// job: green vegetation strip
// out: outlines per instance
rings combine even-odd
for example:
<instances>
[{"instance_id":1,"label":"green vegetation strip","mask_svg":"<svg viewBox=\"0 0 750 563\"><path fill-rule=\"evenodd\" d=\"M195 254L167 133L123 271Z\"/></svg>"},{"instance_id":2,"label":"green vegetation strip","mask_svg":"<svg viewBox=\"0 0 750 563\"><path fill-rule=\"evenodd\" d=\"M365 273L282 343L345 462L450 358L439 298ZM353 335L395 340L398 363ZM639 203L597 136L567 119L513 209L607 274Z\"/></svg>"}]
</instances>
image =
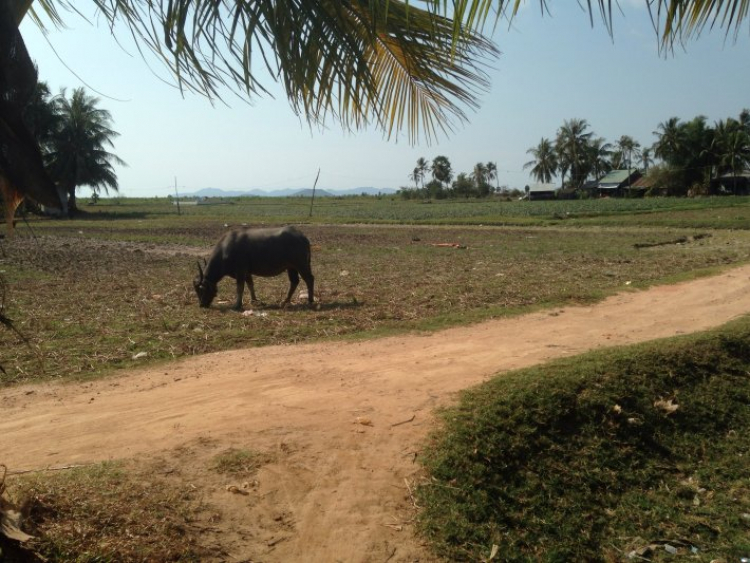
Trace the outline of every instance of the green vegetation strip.
<instances>
[{"instance_id":1,"label":"green vegetation strip","mask_svg":"<svg viewBox=\"0 0 750 563\"><path fill-rule=\"evenodd\" d=\"M444 426L432 439L423 459L430 478L418 490L418 502L422 507L420 527L439 553L453 560L484 561L494 552L498 561L593 561L648 560L737 561L750 553L750 321L746 318L710 333L590 354L500 376L466 393L457 407L443 412Z\"/></svg>"},{"instance_id":2,"label":"green vegetation strip","mask_svg":"<svg viewBox=\"0 0 750 563\"><path fill-rule=\"evenodd\" d=\"M111 229L129 228L134 240L147 240L151 230L169 227L180 237L179 229L189 229L201 225L253 225L286 223L303 224L423 224L544 226L562 224L572 226L589 225L614 225L695 228L727 228L747 230L750 226L750 197L725 197L690 198L660 197L633 199L614 198L536 201L509 201L499 198L421 201L404 201L397 197L338 197L316 198L311 211L310 198L246 197L208 200L209 205L182 205L179 214L171 199L165 198L140 199L136 198L103 199L94 206L88 206L74 220L62 221L29 216L29 224L41 231L48 229L91 232L95 230L104 235Z\"/></svg>"}]
</instances>

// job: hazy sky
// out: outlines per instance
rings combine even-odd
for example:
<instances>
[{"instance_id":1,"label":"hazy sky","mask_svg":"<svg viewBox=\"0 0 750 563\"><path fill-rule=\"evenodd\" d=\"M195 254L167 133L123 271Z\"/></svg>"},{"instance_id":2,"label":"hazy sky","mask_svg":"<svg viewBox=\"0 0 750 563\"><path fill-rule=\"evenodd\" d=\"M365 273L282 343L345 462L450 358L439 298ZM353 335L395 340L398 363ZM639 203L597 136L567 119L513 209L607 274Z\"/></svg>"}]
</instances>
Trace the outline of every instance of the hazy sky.
<instances>
[{"instance_id":1,"label":"hazy sky","mask_svg":"<svg viewBox=\"0 0 750 563\"><path fill-rule=\"evenodd\" d=\"M116 170L124 196L165 196L174 192L175 176L181 193L211 187L229 190L311 187L320 167L319 188L344 189L367 186L396 189L410 183L409 177L418 157L448 156L455 172L471 172L476 162L496 162L500 184L520 188L532 181L523 166L531 157L525 152L543 137L553 138L565 119L586 118L595 134L613 142L622 135L630 135L643 145L652 145L657 125L673 116L686 120L704 114L710 123L738 115L743 108L750 108L750 28L747 24L736 41L719 30L707 33L665 56L660 51L644 0L621 0L622 13L615 14L613 39L598 20L592 29L588 15L574 2L552 2L552 14L541 17L538 0L529 0L511 27L500 21L493 37L502 54L493 64L491 90L481 98L481 110L469 113L469 121L448 139L412 147L405 140L389 141L375 129L347 134L333 121L325 131L312 130L292 112L280 88L274 98L257 99L251 106L227 95L231 107L178 91L155 76L169 78L161 68L145 63L125 33L118 33L119 46L104 23L92 25L75 14L66 14L67 30L50 31L47 40L27 17L21 29L31 55L38 65L41 79L49 83L54 94L61 88L86 87L113 116L115 130L121 134L113 150L129 164ZM265 86L272 84L271 78L262 77Z\"/></svg>"}]
</instances>

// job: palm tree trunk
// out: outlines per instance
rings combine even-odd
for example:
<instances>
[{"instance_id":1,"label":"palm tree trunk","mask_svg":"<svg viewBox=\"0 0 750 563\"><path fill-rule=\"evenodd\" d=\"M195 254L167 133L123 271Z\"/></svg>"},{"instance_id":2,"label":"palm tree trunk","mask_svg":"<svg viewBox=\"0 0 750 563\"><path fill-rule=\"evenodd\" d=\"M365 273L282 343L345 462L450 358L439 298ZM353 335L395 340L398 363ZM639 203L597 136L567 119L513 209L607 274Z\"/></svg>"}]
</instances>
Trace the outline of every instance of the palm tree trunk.
<instances>
[{"instance_id":1,"label":"palm tree trunk","mask_svg":"<svg viewBox=\"0 0 750 563\"><path fill-rule=\"evenodd\" d=\"M78 213L77 203L76 196L76 185L68 185L65 190L68 195L68 208L67 213L68 217L72 217Z\"/></svg>"},{"instance_id":2,"label":"palm tree trunk","mask_svg":"<svg viewBox=\"0 0 750 563\"><path fill-rule=\"evenodd\" d=\"M49 206L60 207L58 194L42 163L42 158L37 142L24 122L22 116L23 109L28 103L37 80L36 71L27 51L16 22L19 13L29 8L25 5L17 5L13 0L0 0L0 82L0 165L6 178L21 195L28 195L38 202Z\"/></svg>"},{"instance_id":3,"label":"palm tree trunk","mask_svg":"<svg viewBox=\"0 0 750 563\"><path fill-rule=\"evenodd\" d=\"M33 0L10 0L9 3L11 12L13 15L17 26L21 26L20 25L24 17L30 8Z\"/></svg>"}]
</instances>

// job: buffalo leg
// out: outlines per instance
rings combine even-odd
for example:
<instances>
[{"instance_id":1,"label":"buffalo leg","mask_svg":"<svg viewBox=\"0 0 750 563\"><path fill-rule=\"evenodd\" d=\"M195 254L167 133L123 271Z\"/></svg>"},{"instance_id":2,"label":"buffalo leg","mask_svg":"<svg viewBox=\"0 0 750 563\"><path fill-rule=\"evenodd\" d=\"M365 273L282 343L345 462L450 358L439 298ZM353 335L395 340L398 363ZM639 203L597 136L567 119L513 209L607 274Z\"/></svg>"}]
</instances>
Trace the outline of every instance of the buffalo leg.
<instances>
[{"instance_id":1,"label":"buffalo leg","mask_svg":"<svg viewBox=\"0 0 750 563\"><path fill-rule=\"evenodd\" d=\"M241 276L238 276L236 286L236 301L235 306L232 308L237 311L242 311L242 305L244 289L244 284L245 282Z\"/></svg>"},{"instance_id":2,"label":"buffalo leg","mask_svg":"<svg viewBox=\"0 0 750 563\"><path fill-rule=\"evenodd\" d=\"M287 304L291 301L292 296L294 292L298 286L299 282L299 275L297 271L298 270L290 269L288 271L288 275L290 283L290 286L288 294L284 303Z\"/></svg>"},{"instance_id":3,"label":"buffalo leg","mask_svg":"<svg viewBox=\"0 0 750 563\"><path fill-rule=\"evenodd\" d=\"M314 277L312 273L308 271L309 272L300 272L301 275L307 287L308 291L308 303L312 305L314 301Z\"/></svg>"},{"instance_id":4,"label":"buffalo leg","mask_svg":"<svg viewBox=\"0 0 750 563\"><path fill-rule=\"evenodd\" d=\"M252 276L253 275L248 275L246 279L247 285L250 291L251 297L251 302L255 303L258 301L255 293L254 286L254 282Z\"/></svg>"}]
</instances>

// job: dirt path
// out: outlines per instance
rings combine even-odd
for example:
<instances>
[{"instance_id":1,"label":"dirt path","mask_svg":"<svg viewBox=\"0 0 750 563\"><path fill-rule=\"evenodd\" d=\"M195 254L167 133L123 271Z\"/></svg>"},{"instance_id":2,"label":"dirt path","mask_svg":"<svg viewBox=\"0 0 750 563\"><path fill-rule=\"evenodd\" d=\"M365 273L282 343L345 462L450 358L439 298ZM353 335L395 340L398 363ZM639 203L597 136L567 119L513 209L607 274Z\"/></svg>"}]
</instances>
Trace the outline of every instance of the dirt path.
<instances>
[{"instance_id":1,"label":"dirt path","mask_svg":"<svg viewBox=\"0 0 750 563\"><path fill-rule=\"evenodd\" d=\"M248 497L226 493L212 497L235 524L227 559L262 561L430 561L430 557L413 537L409 522L414 515L408 487L418 470L414 455L432 425L434 407L454 401L457 391L476 384L501 371L522 367L600 347L623 344L702 330L750 312L750 265L710 278L619 295L591 307L571 307L443 331L429 336L413 335L356 343L329 343L265 348L210 354L89 384L29 386L0 391L0 460L15 470L139 456L158 456L182 446L194 452L234 446L272 452L274 460L259 471L257 494Z\"/></svg>"}]
</instances>

